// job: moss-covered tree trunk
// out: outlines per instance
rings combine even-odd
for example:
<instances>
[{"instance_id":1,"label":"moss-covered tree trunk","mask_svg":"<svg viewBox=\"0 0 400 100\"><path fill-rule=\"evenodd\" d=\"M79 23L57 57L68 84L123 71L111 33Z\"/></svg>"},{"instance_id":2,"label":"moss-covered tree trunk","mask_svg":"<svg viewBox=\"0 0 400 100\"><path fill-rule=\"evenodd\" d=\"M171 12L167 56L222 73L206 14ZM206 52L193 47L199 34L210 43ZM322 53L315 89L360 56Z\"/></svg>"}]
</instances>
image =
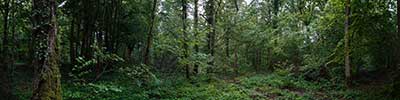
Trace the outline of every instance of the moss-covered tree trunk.
<instances>
[{"instance_id":1,"label":"moss-covered tree trunk","mask_svg":"<svg viewBox=\"0 0 400 100\"><path fill-rule=\"evenodd\" d=\"M351 84L351 76L350 55L349 36L350 38L349 33L349 26L350 26L349 22L350 10L350 0L346 0L345 5L345 34L344 38L345 42L345 46L344 50L345 54L345 71L346 83L349 87Z\"/></svg>"},{"instance_id":2,"label":"moss-covered tree trunk","mask_svg":"<svg viewBox=\"0 0 400 100\"><path fill-rule=\"evenodd\" d=\"M57 30L56 17L55 13L56 11L56 0L33 0L33 24L34 48L35 53L34 60L34 69L33 92L31 100L61 100L61 85L60 79L61 77L58 66L58 57L56 47L56 34Z\"/></svg>"}]
</instances>

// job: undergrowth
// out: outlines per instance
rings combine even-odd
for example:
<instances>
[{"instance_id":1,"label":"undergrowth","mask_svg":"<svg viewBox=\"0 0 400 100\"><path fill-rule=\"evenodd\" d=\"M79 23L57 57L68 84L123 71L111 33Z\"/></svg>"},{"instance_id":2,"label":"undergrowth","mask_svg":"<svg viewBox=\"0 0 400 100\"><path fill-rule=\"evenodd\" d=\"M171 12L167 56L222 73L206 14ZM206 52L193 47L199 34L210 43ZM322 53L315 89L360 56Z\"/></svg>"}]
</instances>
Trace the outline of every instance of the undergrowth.
<instances>
[{"instance_id":1,"label":"undergrowth","mask_svg":"<svg viewBox=\"0 0 400 100\"><path fill-rule=\"evenodd\" d=\"M144 85L140 85L132 79L105 77L102 81L98 81L93 83L81 84L71 83L66 81L62 83L63 99L66 100L136 100L214 100L397 100L384 95L386 94L385 89L378 88L376 89L372 88L369 90L361 90L356 88L347 90L345 86L339 84L333 83L327 80L317 82L307 81L300 76L285 75L281 73L259 74L252 73L236 77L232 77L225 79L215 77L218 75L200 75L189 80L183 77L185 75L167 74L161 74L159 73L154 75L160 80L151 82ZM29 95L28 91L19 91L17 92L24 95L20 98L23 100L28 99ZM374 91L372 92L364 92L366 91ZM109 75L112 76L119 76L117 75Z\"/></svg>"}]
</instances>

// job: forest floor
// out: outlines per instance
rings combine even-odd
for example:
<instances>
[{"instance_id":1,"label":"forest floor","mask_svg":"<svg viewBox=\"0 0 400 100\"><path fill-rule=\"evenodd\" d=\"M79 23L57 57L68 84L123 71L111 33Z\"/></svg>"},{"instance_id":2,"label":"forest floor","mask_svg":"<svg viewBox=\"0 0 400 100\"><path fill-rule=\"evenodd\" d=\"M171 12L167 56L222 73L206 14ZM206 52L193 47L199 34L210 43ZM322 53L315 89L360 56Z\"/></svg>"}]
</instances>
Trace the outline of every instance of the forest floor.
<instances>
[{"instance_id":1,"label":"forest floor","mask_svg":"<svg viewBox=\"0 0 400 100\"><path fill-rule=\"evenodd\" d=\"M220 77L217 75L200 75L196 77L196 79L189 80L184 77L184 75L174 74L155 74L159 77L157 80L150 83L139 83L142 81L134 81L113 75L105 76L105 80L87 84L73 84L67 81L63 81L63 99L68 100L122 100L158 100L162 99L173 100L253 100L396 100L387 96L387 89L383 83L377 82L372 82L369 84L358 84L352 89L348 89L340 83L333 83L327 80L322 80L315 82L307 81L302 78L289 75L285 75L280 73L245 73L238 76L239 77L221 75L225 77ZM17 82L17 86L16 90L21 100L25 100L29 99L31 89L29 81Z\"/></svg>"}]
</instances>

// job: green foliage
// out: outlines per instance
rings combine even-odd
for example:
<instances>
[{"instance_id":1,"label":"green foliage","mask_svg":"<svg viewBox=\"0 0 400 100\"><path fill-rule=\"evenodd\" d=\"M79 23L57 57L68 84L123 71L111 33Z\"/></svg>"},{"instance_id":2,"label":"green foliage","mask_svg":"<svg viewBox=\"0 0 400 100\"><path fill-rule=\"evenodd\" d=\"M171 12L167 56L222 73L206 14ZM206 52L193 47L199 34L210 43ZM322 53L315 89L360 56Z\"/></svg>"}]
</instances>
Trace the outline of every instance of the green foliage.
<instances>
[{"instance_id":1,"label":"green foliage","mask_svg":"<svg viewBox=\"0 0 400 100\"><path fill-rule=\"evenodd\" d=\"M76 58L78 64L73 66L71 74L70 72L68 75L74 79L74 81L85 82L86 82L90 75L93 75L93 69L97 64L112 63L122 62L125 60L118 56L119 55L109 53L105 53L102 49L97 46L92 46L95 50L94 57L91 59L86 60L85 58L81 57ZM101 69L98 70L104 71L108 68L105 67Z\"/></svg>"},{"instance_id":2,"label":"green foliage","mask_svg":"<svg viewBox=\"0 0 400 100\"><path fill-rule=\"evenodd\" d=\"M136 65L138 66L132 65L134 66L130 65L123 67L122 66L119 70L119 72L125 75L125 77L126 77L132 81L129 81L139 86L140 88L143 85L153 84L154 83L158 83L159 85L159 80L157 78L151 71L149 66L142 64L140 65Z\"/></svg>"},{"instance_id":3,"label":"green foliage","mask_svg":"<svg viewBox=\"0 0 400 100\"><path fill-rule=\"evenodd\" d=\"M87 84L78 84L62 86L64 87L63 92L63 99L70 100L78 99L95 100L112 100L121 99L124 97L120 97L116 95L121 94L127 91L122 91L126 89L124 89L121 87L115 84L106 83L94 84L91 83Z\"/></svg>"}]
</instances>

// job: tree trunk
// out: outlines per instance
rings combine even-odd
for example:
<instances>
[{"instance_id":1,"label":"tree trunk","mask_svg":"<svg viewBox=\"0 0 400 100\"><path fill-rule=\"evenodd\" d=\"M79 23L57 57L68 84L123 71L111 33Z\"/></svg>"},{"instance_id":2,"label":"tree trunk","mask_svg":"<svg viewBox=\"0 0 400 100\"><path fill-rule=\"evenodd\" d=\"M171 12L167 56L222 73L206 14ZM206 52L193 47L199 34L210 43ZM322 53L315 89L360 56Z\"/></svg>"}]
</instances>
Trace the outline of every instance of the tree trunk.
<instances>
[{"instance_id":1,"label":"tree trunk","mask_svg":"<svg viewBox=\"0 0 400 100\"><path fill-rule=\"evenodd\" d=\"M13 100L14 96L12 93L11 88L12 90L11 81L8 74L8 67L10 66L3 66L3 64L1 69L0 67L0 77L1 79L0 84L1 86L0 95L3 99L8 100Z\"/></svg>"},{"instance_id":2,"label":"tree trunk","mask_svg":"<svg viewBox=\"0 0 400 100\"><path fill-rule=\"evenodd\" d=\"M267 47L267 58L268 62L267 60L268 65L267 63L268 69L269 71L273 72L274 71L273 58L272 59L273 55L272 57L273 52L272 54L272 48L271 47Z\"/></svg>"},{"instance_id":3,"label":"tree trunk","mask_svg":"<svg viewBox=\"0 0 400 100\"><path fill-rule=\"evenodd\" d=\"M70 29L70 61L72 65L75 65L76 63L75 58L76 60L76 54L75 39L75 34L74 36L75 32L75 18L72 18Z\"/></svg>"},{"instance_id":4,"label":"tree trunk","mask_svg":"<svg viewBox=\"0 0 400 100\"><path fill-rule=\"evenodd\" d=\"M239 64L238 60L239 62L238 53L238 49L240 49L236 46L235 45L234 54L234 59L233 68L234 66L236 76L240 75L239 74L239 67L238 62Z\"/></svg>"},{"instance_id":5,"label":"tree trunk","mask_svg":"<svg viewBox=\"0 0 400 100\"><path fill-rule=\"evenodd\" d=\"M278 19L277 21L278 14L280 9L279 10L280 2L279 0L273 0L273 17L271 18L273 18L272 22L273 24L273 28L276 29L278 28L278 24L277 26L278 23Z\"/></svg>"},{"instance_id":6,"label":"tree trunk","mask_svg":"<svg viewBox=\"0 0 400 100\"><path fill-rule=\"evenodd\" d=\"M292 70L294 74L295 76L296 74L296 76L300 74L299 71L300 73L300 67L301 63L300 52L297 48L295 51L294 57L292 58L293 62L294 67L293 65L293 70Z\"/></svg>"},{"instance_id":7,"label":"tree trunk","mask_svg":"<svg viewBox=\"0 0 400 100\"><path fill-rule=\"evenodd\" d=\"M234 51L234 60L232 65L236 76L240 75L239 74L239 67L238 62L239 64L238 59L239 61L238 56L238 48L239 50L238 46L234 46L233 50L234 49L233 53ZM235 0L234 2L236 10L235 14L238 15L239 15L239 9L240 11L239 6L240 2L239 0ZM234 26L237 26L236 17L234 17ZM240 30L240 27L239 28Z\"/></svg>"},{"instance_id":8,"label":"tree trunk","mask_svg":"<svg viewBox=\"0 0 400 100\"><path fill-rule=\"evenodd\" d=\"M34 69L33 90L31 100L61 100L61 82L60 80L61 76L59 71L58 62L59 58L58 57L56 43L57 26L56 21L56 0L33 0L33 11L38 11L35 13L33 13L33 26L38 26L33 28L33 35L36 41L35 50L35 65Z\"/></svg>"},{"instance_id":9,"label":"tree trunk","mask_svg":"<svg viewBox=\"0 0 400 100\"><path fill-rule=\"evenodd\" d=\"M226 44L225 42L226 48L225 47L226 51L226 56L228 60L230 57L230 47L229 49L230 45L229 42L230 44L230 38L228 37L224 38L226 39ZM225 33L228 34L230 33Z\"/></svg>"},{"instance_id":10,"label":"tree trunk","mask_svg":"<svg viewBox=\"0 0 400 100\"><path fill-rule=\"evenodd\" d=\"M344 36L345 43L345 71L346 83L349 87L351 84L351 76L350 55L349 36L350 38L349 29L349 25L350 9L350 0L346 0L345 5L345 14L346 12L345 17L345 38Z\"/></svg>"},{"instance_id":11,"label":"tree trunk","mask_svg":"<svg viewBox=\"0 0 400 100\"><path fill-rule=\"evenodd\" d=\"M11 1L7 0L5 1L4 2L4 6L3 10L4 8L3 19L4 23L3 24L3 47L4 45L3 50L4 51L6 51L8 47L8 23L9 11L10 11L9 2ZM6 52L2 52L4 53Z\"/></svg>"},{"instance_id":12,"label":"tree trunk","mask_svg":"<svg viewBox=\"0 0 400 100\"><path fill-rule=\"evenodd\" d=\"M396 68L400 68L400 43L398 42L400 39L400 0L397 0L397 28L398 30L396 35L395 36L395 41L394 39L395 43L394 45L395 49L395 54L393 54L397 57L394 57L395 61L394 66L393 66L396 70Z\"/></svg>"},{"instance_id":13,"label":"tree trunk","mask_svg":"<svg viewBox=\"0 0 400 100\"><path fill-rule=\"evenodd\" d=\"M4 98L2 99L15 99L15 97L12 92L12 89L11 78L9 74L10 70L10 68L12 65L12 60L8 58L11 58L10 46L8 42L9 38L8 34L8 26L9 21L8 19L11 7L10 2L12 1L8 0L5 0L3 4L3 22L3 46L1 50L2 52L0 56L2 56L5 58L1 59L0 59L2 62L2 64L0 64L1 68L0 69L0 86L1 84L0 96Z\"/></svg>"},{"instance_id":14,"label":"tree trunk","mask_svg":"<svg viewBox=\"0 0 400 100\"><path fill-rule=\"evenodd\" d=\"M215 11L215 1L213 0L208 0L207 2L207 6L206 10L207 14L207 21L209 25L209 27L211 31L207 34L208 38L208 47L209 53L213 58L214 56L214 48L215 36L216 28L215 21L216 23L215 16L216 12ZM214 61L213 59L210 63L210 65L213 65Z\"/></svg>"},{"instance_id":15,"label":"tree trunk","mask_svg":"<svg viewBox=\"0 0 400 100\"><path fill-rule=\"evenodd\" d=\"M199 22L198 15L198 0L194 0L194 4L195 2L194 7L195 5L194 10L194 30L195 38L198 38L198 33L199 35L198 30L198 20ZM199 65L197 64L194 65L195 69L194 67L194 71L197 75L199 72ZM201 52L199 50L199 47L197 43L195 45L195 52L197 53Z\"/></svg>"},{"instance_id":16,"label":"tree trunk","mask_svg":"<svg viewBox=\"0 0 400 100\"><path fill-rule=\"evenodd\" d=\"M132 55L133 47L129 46L127 46L127 51L125 52L127 52L125 56L126 61L130 61L128 62L132 61L131 56Z\"/></svg>"},{"instance_id":17,"label":"tree trunk","mask_svg":"<svg viewBox=\"0 0 400 100\"><path fill-rule=\"evenodd\" d=\"M111 7L108 3L107 6L105 3L106 10L104 16L104 26L103 24L105 31L105 42L106 48L108 52L112 52L113 50L113 43L110 41L112 41L112 37L111 33L112 35L111 27L107 25L112 24L112 16L109 15L109 13L112 13L112 5Z\"/></svg>"},{"instance_id":18,"label":"tree trunk","mask_svg":"<svg viewBox=\"0 0 400 100\"><path fill-rule=\"evenodd\" d=\"M83 15L81 13L77 13L76 18L76 30L75 35L76 33L75 42L75 46L74 50L76 54L75 56L77 57L82 55L82 54L81 50L78 49L82 49L81 46L82 48L82 44L81 40L83 40L80 38L83 38L78 36L82 36L82 30L83 32L82 27L83 29L82 24L83 19L79 17Z\"/></svg>"},{"instance_id":19,"label":"tree trunk","mask_svg":"<svg viewBox=\"0 0 400 100\"><path fill-rule=\"evenodd\" d=\"M396 56L394 57L395 61L394 59L394 64L392 69L397 70L397 73L400 69L399 70L400 62L400 49L399 45L398 40L400 40L400 0L397 0L397 34L394 36L396 36L394 41L396 41L394 45L395 47L395 51L394 51ZM399 98L400 96L400 95L398 95L400 92L400 73L399 75L398 72L396 77L394 77L393 86L394 91L391 93L392 97L397 98Z\"/></svg>"},{"instance_id":20,"label":"tree trunk","mask_svg":"<svg viewBox=\"0 0 400 100\"><path fill-rule=\"evenodd\" d=\"M86 59L92 59L93 53L91 46L92 45L94 40L93 36L93 32L95 27L94 25L96 20L94 19L98 16L94 15L96 14L96 11L94 7L93 6L94 4L95 3L89 0L84 0L82 1L83 7L83 35L82 44L81 53L84 57Z\"/></svg>"},{"instance_id":21,"label":"tree trunk","mask_svg":"<svg viewBox=\"0 0 400 100\"><path fill-rule=\"evenodd\" d=\"M181 7L182 5L182 19L183 37L184 43L183 41L184 55L184 59L187 59L188 57L188 46L187 41L188 43L187 39L188 41L187 36L188 36L186 30L187 25L186 27L187 11L187 7L186 0L182 0L181 3L182 3ZM185 64L186 76L187 79L190 79L190 74L189 65L187 64Z\"/></svg>"},{"instance_id":22,"label":"tree trunk","mask_svg":"<svg viewBox=\"0 0 400 100\"><path fill-rule=\"evenodd\" d=\"M149 31L147 35L148 35L147 40L147 41L144 53L144 64L146 65L150 65L150 60L149 62L150 54L150 49L152 45L153 35L153 31L155 19L156 14L157 0L154 0L153 3L152 11L151 15L151 19Z\"/></svg>"}]
</instances>

